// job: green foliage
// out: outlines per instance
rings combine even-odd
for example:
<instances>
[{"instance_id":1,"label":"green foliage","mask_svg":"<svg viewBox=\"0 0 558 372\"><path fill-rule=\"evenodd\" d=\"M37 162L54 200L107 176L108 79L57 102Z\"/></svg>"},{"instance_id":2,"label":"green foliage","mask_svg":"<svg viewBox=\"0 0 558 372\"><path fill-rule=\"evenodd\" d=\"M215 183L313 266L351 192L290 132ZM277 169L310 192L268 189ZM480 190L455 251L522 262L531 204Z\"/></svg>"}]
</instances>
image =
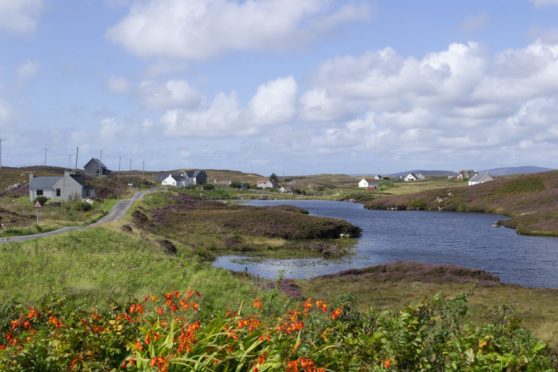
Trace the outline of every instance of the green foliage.
<instances>
[{"instance_id":1,"label":"green foliage","mask_svg":"<svg viewBox=\"0 0 558 372\"><path fill-rule=\"evenodd\" d=\"M38 203L37 202L42 206L43 206L47 203L48 199L47 197L43 196L39 196L35 198L34 203Z\"/></svg>"},{"instance_id":2,"label":"green foliage","mask_svg":"<svg viewBox=\"0 0 558 372\"><path fill-rule=\"evenodd\" d=\"M544 191L545 187L543 181L536 177L522 177L515 179L511 180L498 189L498 193L503 194L508 194L527 193Z\"/></svg>"},{"instance_id":3,"label":"green foliage","mask_svg":"<svg viewBox=\"0 0 558 372\"><path fill-rule=\"evenodd\" d=\"M278 183L279 181L279 180L278 176L274 173L272 173L269 177L268 179L273 182L274 182Z\"/></svg>"},{"instance_id":4,"label":"green foliage","mask_svg":"<svg viewBox=\"0 0 558 372\"><path fill-rule=\"evenodd\" d=\"M421 199L417 199L415 200L414 200L408 204L408 209L419 210L425 210L427 207L427 202Z\"/></svg>"},{"instance_id":5,"label":"green foliage","mask_svg":"<svg viewBox=\"0 0 558 372\"><path fill-rule=\"evenodd\" d=\"M203 296L193 289L184 292L172 291L160 296L146 296L142 301L114 304L110 307L93 307L71 303L62 298L46 298L34 307L10 303L0 307L0 369L5 370L101 370L118 369L171 371L180 370L210 371L251 370L323 371L388 370L430 371L435 370L521 370L544 371L556 368L556 361L545 344L531 337L513 311L502 307L498 321L478 327L465 323L464 318L467 311L467 299L464 295L449 301L438 297L409 306L399 313L359 312L352 298L345 296L330 306L322 301L312 299L286 306L275 301L269 295L263 298L246 298L243 305L232 308L228 306L211 311L198 303Z\"/></svg>"}]
</instances>

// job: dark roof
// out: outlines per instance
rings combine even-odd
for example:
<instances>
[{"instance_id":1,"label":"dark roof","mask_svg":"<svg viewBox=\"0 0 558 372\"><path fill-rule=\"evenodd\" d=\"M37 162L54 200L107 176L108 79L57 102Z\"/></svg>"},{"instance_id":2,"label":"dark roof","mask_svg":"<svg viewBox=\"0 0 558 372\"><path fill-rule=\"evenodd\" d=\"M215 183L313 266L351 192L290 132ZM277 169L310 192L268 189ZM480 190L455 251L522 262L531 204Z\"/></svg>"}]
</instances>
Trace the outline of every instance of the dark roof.
<instances>
[{"instance_id":1,"label":"dark roof","mask_svg":"<svg viewBox=\"0 0 558 372\"><path fill-rule=\"evenodd\" d=\"M63 177L49 176L51 177L35 177L30 180L29 189L32 190L36 190L53 189L54 185Z\"/></svg>"},{"instance_id":2,"label":"dark roof","mask_svg":"<svg viewBox=\"0 0 558 372\"><path fill-rule=\"evenodd\" d=\"M85 177L81 175L70 175L71 179L72 178L81 185L84 186L85 186Z\"/></svg>"},{"instance_id":3,"label":"dark roof","mask_svg":"<svg viewBox=\"0 0 558 372\"><path fill-rule=\"evenodd\" d=\"M205 171L203 170L188 170L185 172L189 178L197 178L201 173L205 173Z\"/></svg>"},{"instance_id":4,"label":"dark roof","mask_svg":"<svg viewBox=\"0 0 558 372\"><path fill-rule=\"evenodd\" d=\"M92 158L89 162L85 164L84 168L87 167L90 163L94 163L99 166L99 167L108 169L102 162L102 161L96 158Z\"/></svg>"}]
</instances>

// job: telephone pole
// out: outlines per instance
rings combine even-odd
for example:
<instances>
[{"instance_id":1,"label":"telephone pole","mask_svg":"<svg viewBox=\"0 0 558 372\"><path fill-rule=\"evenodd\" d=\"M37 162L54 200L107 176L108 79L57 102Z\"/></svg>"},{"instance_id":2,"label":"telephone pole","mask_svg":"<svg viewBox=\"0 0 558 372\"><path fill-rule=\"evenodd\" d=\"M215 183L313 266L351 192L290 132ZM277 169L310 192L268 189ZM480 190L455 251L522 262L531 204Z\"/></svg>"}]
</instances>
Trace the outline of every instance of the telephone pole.
<instances>
[{"instance_id":1,"label":"telephone pole","mask_svg":"<svg viewBox=\"0 0 558 372\"><path fill-rule=\"evenodd\" d=\"M100 153L100 159L98 159L102 161L103 155L103 150L101 150Z\"/></svg>"},{"instance_id":2,"label":"telephone pole","mask_svg":"<svg viewBox=\"0 0 558 372\"><path fill-rule=\"evenodd\" d=\"M130 161L129 171L131 174L132 170L132 159L130 159L129 163Z\"/></svg>"},{"instance_id":3,"label":"telephone pole","mask_svg":"<svg viewBox=\"0 0 558 372\"><path fill-rule=\"evenodd\" d=\"M0 170L2 167L2 142L6 140L7 139L0 138Z\"/></svg>"},{"instance_id":4,"label":"telephone pole","mask_svg":"<svg viewBox=\"0 0 558 372\"><path fill-rule=\"evenodd\" d=\"M76 149L76 154L75 165L74 172L78 171L77 170L78 164L79 148L79 145Z\"/></svg>"},{"instance_id":5,"label":"telephone pole","mask_svg":"<svg viewBox=\"0 0 558 372\"><path fill-rule=\"evenodd\" d=\"M142 178L145 179L145 161L142 161Z\"/></svg>"},{"instance_id":6,"label":"telephone pole","mask_svg":"<svg viewBox=\"0 0 558 372\"><path fill-rule=\"evenodd\" d=\"M118 176L117 178L119 181L121 169L121 164L122 156L119 157L118 170Z\"/></svg>"},{"instance_id":7,"label":"telephone pole","mask_svg":"<svg viewBox=\"0 0 558 372\"><path fill-rule=\"evenodd\" d=\"M47 164L47 153L49 150L49 148L44 148L44 166L48 165Z\"/></svg>"}]
</instances>

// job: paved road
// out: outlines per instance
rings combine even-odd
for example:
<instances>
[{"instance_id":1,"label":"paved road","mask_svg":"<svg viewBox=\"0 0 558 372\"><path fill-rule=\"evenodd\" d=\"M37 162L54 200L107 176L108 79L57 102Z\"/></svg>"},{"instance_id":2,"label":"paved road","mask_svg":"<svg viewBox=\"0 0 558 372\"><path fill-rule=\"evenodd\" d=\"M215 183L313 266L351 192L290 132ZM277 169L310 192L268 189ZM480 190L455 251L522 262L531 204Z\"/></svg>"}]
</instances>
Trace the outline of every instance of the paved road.
<instances>
[{"instance_id":1,"label":"paved road","mask_svg":"<svg viewBox=\"0 0 558 372\"><path fill-rule=\"evenodd\" d=\"M146 195L155 191L156 191L156 187L148 190L136 192L131 199L122 200L117 203L114 206L108 214L93 224L85 226L75 226L65 227L55 230L38 234L0 238L0 244L12 242L18 242L30 240L44 237L57 235L72 231L79 231L90 227L94 227L107 222L117 221L122 219L134 202L142 198Z\"/></svg>"}]
</instances>

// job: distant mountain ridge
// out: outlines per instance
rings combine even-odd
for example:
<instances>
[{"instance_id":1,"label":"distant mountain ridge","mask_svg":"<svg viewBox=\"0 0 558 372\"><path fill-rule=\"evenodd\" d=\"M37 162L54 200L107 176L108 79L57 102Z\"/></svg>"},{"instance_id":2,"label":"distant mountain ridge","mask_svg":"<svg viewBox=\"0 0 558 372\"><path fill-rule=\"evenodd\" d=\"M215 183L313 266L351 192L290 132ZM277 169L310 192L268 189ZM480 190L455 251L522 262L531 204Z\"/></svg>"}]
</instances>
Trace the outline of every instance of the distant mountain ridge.
<instances>
[{"instance_id":1,"label":"distant mountain ridge","mask_svg":"<svg viewBox=\"0 0 558 372\"><path fill-rule=\"evenodd\" d=\"M520 166L518 167L510 167L494 168L492 169L479 171L479 173L488 173L493 176L506 176L520 174L531 174L551 171L554 169L534 166Z\"/></svg>"}]
</instances>

